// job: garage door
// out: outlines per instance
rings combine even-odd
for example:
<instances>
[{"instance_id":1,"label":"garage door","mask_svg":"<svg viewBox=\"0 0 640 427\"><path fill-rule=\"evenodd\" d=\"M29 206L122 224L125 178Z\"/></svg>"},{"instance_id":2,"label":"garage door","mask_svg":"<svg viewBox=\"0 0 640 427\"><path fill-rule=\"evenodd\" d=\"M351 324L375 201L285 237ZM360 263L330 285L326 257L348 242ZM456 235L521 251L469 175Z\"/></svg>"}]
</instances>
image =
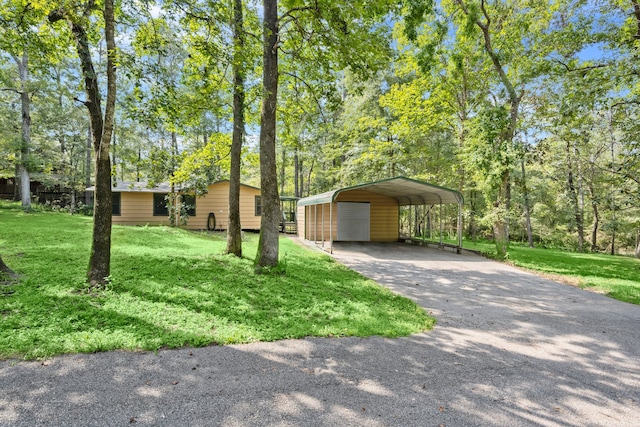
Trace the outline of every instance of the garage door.
<instances>
[{"instance_id":1,"label":"garage door","mask_svg":"<svg viewBox=\"0 0 640 427\"><path fill-rule=\"evenodd\" d=\"M337 240L344 241L370 241L370 203L338 202L338 221Z\"/></svg>"}]
</instances>

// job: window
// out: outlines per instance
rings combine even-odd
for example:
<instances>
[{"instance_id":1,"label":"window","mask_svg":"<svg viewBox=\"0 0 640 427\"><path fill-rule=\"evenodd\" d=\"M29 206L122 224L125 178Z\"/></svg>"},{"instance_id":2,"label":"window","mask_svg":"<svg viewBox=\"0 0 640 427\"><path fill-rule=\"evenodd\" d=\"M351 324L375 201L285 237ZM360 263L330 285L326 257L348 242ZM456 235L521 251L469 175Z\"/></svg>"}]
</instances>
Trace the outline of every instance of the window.
<instances>
[{"instance_id":1,"label":"window","mask_svg":"<svg viewBox=\"0 0 640 427\"><path fill-rule=\"evenodd\" d=\"M261 196L255 196L255 216L261 216Z\"/></svg>"},{"instance_id":2,"label":"window","mask_svg":"<svg viewBox=\"0 0 640 427\"><path fill-rule=\"evenodd\" d=\"M121 193L119 192L112 192L112 216L120 216L121 214Z\"/></svg>"},{"instance_id":3,"label":"window","mask_svg":"<svg viewBox=\"0 0 640 427\"><path fill-rule=\"evenodd\" d=\"M187 214L191 217L195 216L196 214L196 199L195 195L186 194L182 194L182 202L185 207L186 211Z\"/></svg>"},{"instance_id":4,"label":"window","mask_svg":"<svg viewBox=\"0 0 640 427\"><path fill-rule=\"evenodd\" d=\"M168 211L166 198L167 194L165 193L153 193L153 216L168 216Z\"/></svg>"}]
</instances>

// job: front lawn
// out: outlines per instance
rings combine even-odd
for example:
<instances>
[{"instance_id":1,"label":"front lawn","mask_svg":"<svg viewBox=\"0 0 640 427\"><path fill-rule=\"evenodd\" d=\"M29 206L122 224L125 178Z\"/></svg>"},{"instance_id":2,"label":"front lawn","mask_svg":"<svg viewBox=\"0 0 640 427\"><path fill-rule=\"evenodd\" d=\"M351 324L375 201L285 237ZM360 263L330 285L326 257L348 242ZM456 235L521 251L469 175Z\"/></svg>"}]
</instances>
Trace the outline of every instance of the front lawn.
<instances>
[{"instance_id":1,"label":"front lawn","mask_svg":"<svg viewBox=\"0 0 640 427\"><path fill-rule=\"evenodd\" d=\"M90 248L91 218L51 212L22 213L15 204L0 203L0 256L21 278L20 284L0 285L0 358L43 358L62 353L91 352L121 349L142 350L273 340L311 336L404 336L432 328L435 320L413 302L386 289L333 261L329 256L300 246L287 238L282 238L280 248L282 267L270 274L255 275L253 265L259 236L245 233L244 258L224 255L225 238L224 234L197 233L165 227L113 227L111 278L107 290L89 295L84 281Z\"/></svg>"}]
</instances>

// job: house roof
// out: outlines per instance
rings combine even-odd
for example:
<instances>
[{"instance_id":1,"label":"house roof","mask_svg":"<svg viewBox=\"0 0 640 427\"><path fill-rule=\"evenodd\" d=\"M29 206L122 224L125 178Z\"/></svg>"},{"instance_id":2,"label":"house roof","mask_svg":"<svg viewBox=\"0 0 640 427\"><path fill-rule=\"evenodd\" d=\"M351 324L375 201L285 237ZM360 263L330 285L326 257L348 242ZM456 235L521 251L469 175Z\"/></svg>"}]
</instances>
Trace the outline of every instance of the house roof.
<instances>
[{"instance_id":1,"label":"house roof","mask_svg":"<svg viewBox=\"0 0 640 427\"><path fill-rule=\"evenodd\" d=\"M334 202L339 194L346 191L355 190L363 190L379 194L396 199L401 206L410 205L437 204L459 204L463 203L463 198L462 194L454 190L401 176L393 178L387 179L334 190L304 198L298 201L298 206L303 206L330 203Z\"/></svg>"},{"instance_id":2,"label":"house roof","mask_svg":"<svg viewBox=\"0 0 640 427\"><path fill-rule=\"evenodd\" d=\"M150 186L147 181L142 181L138 182L132 181L118 181L112 188L112 192L134 192L157 193L169 193L171 190L171 185L167 182L161 182L154 185L156 186ZM260 190L259 188L247 185L241 183L240 185L249 188ZM217 184L223 182L229 182L229 180L222 180L208 185ZM88 191L95 191L95 186L91 186L86 189ZM183 188L177 185L174 190L179 191L183 190Z\"/></svg>"},{"instance_id":3,"label":"house roof","mask_svg":"<svg viewBox=\"0 0 640 427\"><path fill-rule=\"evenodd\" d=\"M170 184L167 182L162 182L155 185L157 186L150 187L147 181L134 182L130 181L117 181L112 187L112 192L141 192L162 193L166 193L170 192ZM95 191L95 186L91 186L86 188L87 191Z\"/></svg>"}]
</instances>

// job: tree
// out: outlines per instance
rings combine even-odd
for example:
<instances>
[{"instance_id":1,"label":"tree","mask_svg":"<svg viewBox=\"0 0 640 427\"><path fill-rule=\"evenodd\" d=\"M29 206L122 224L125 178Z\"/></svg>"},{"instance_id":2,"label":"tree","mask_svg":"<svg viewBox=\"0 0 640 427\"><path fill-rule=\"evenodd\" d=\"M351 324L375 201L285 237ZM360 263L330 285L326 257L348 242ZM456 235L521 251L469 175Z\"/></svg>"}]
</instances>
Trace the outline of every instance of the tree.
<instances>
[{"instance_id":1,"label":"tree","mask_svg":"<svg viewBox=\"0 0 640 427\"><path fill-rule=\"evenodd\" d=\"M16 176L19 182L22 209L26 211L31 210L30 177L31 118L31 99L34 89L31 82L29 60L30 52L35 52L40 46L38 34L38 19L42 17L38 4L34 7L28 4L23 4L7 0L0 5L2 16L0 20L0 50L8 53L16 65L18 72L18 84L3 90L10 90L19 95L21 108L21 125L19 149L19 159L16 163Z\"/></svg>"},{"instance_id":2,"label":"tree","mask_svg":"<svg viewBox=\"0 0 640 427\"><path fill-rule=\"evenodd\" d=\"M278 89L278 49L279 37L277 0L263 0L264 9L263 16L263 88L259 142L260 148L260 173L262 218L256 263L256 270L259 272L266 267L272 267L278 265L279 246L278 242L279 236L278 226L280 219L280 207L277 182L276 165L276 112Z\"/></svg>"},{"instance_id":3,"label":"tree","mask_svg":"<svg viewBox=\"0 0 640 427\"><path fill-rule=\"evenodd\" d=\"M105 112L103 117L98 79L92 60L87 28L91 26L91 17L95 7L93 1L85 4L81 15L76 15L75 11L61 7L51 12L48 17L50 22L66 21L75 39L77 52L81 65L87 99L84 103L89 113L93 143L95 166L95 187L92 244L87 278L91 287L99 288L105 285L110 274L112 197L111 188L111 170L109 150L113 130L116 93L116 72L115 13L113 0L105 0L102 13L107 52L107 95Z\"/></svg>"},{"instance_id":4,"label":"tree","mask_svg":"<svg viewBox=\"0 0 640 427\"><path fill-rule=\"evenodd\" d=\"M241 156L245 127L244 113L245 107L245 77L243 51L245 44L245 36L242 0L233 0L233 16L232 20L233 44L232 72L233 76L233 126L230 159L229 215L228 220L227 242L226 253L242 257L242 243L240 217L240 192Z\"/></svg>"},{"instance_id":5,"label":"tree","mask_svg":"<svg viewBox=\"0 0 640 427\"><path fill-rule=\"evenodd\" d=\"M277 16L277 1L265 0L263 18L263 90L260 136L261 182L263 214L258 254L256 260L257 272L266 267L275 266L278 261L278 226L280 219L276 166L276 116L278 81L279 74L294 79L306 80L303 71L311 76L325 75L322 80L340 70L350 69L360 75L371 75L388 61L386 46L388 42L386 27L376 25L397 3L384 0L374 1L351 1L337 2L328 0L308 2L295 0L284 2L287 8L281 16ZM287 70L278 70L278 49L287 56Z\"/></svg>"}]
</instances>

